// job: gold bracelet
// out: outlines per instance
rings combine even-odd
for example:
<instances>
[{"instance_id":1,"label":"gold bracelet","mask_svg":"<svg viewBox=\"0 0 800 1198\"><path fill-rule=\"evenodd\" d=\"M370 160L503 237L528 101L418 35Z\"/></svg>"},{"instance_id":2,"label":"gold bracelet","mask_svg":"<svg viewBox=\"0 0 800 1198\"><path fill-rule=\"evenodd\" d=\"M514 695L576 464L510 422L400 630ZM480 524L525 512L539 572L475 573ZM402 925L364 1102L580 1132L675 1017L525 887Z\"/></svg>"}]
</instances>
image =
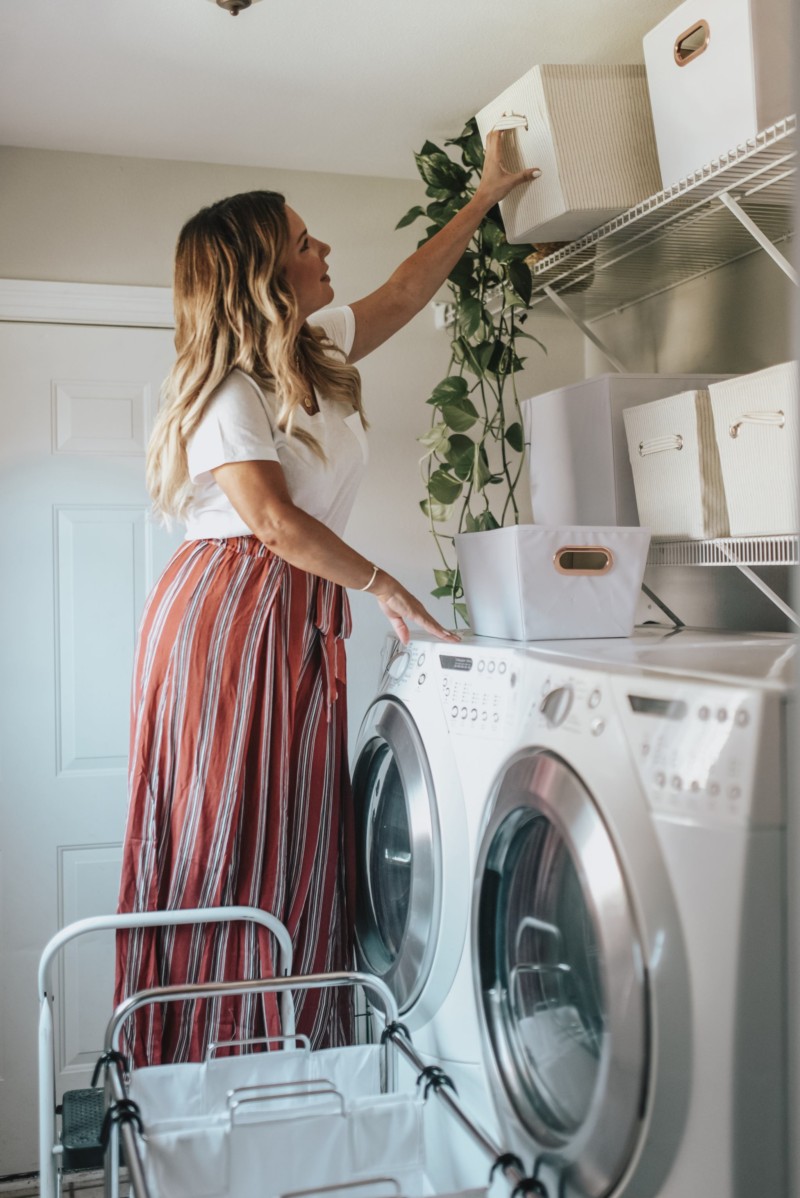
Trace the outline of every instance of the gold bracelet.
<instances>
[{"instance_id":1,"label":"gold bracelet","mask_svg":"<svg viewBox=\"0 0 800 1198\"><path fill-rule=\"evenodd\" d=\"M370 563L373 567L371 576L367 584L359 589L362 591L369 591L375 580L379 571L379 567L373 563Z\"/></svg>"}]
</instances>

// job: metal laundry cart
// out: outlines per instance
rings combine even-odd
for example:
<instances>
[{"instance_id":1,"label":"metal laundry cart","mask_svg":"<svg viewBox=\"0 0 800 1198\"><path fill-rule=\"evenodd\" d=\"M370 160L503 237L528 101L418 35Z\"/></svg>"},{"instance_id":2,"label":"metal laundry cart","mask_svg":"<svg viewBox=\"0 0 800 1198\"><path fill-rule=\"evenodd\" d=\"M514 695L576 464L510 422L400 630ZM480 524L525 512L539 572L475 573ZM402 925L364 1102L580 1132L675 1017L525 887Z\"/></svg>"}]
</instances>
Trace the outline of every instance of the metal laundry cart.
<instances>
[{"instance_id":1,"label":"metal laundry cart","mask_svg":"<svg viewBox=\"0 0 800 1198\"><path fill-rule=\"evenodd\" d=\"M390 1195L457 1197L431 1180L424 1131L426 1101L432 1092L487 1155L486 1176L458 1198L479 1198L498 1169L522 1193L546 1193L526 1178L522 1163L499 1148L466 1113L440 1069L425 1066L402 1027L393 995L379 978L355 972L286 977L283 943L279 977L259 980L153 988L132 996L115 1010L107 1028L101 1066L104 1074L105 1192L108 1198L120 1196L120 1140L134 1198L298 1198L302 1195L329 1194L342 1198L386 1198ZM212 1044L204 1062L130 1069L120 1053L124 1023L146 1004L268 993L280 994L283 1034L267 1046L272 1050L216 1056L218 1049L256 1048L256 1042ZM312 1052L306 1038L295 1034L292 994L301 989L361 986L386 1022L380 1042ZM412 1065L417 1083L403 1089L397 1087L398 1055ZM42 1150L53 1154L52 1116L42 1134ZM190 912L182 922L199 922L205 913ZM74 927L60 934L61 945L75 933ZM225 909L215 918L231 918L235 909Z\"/></svg>"}]
</instances>

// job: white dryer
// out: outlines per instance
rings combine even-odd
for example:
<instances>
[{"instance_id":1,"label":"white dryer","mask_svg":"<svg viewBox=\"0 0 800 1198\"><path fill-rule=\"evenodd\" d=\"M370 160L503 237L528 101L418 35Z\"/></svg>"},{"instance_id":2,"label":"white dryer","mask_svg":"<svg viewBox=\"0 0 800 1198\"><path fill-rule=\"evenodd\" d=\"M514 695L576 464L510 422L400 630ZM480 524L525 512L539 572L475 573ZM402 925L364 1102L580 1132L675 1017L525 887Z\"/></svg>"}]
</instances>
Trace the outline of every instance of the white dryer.
<instances>
[{"instance_id":1,"label":"white dryer","mask_svg":"<svg viewBox=\"0 0 800 1198\"><path fill-rule=\"evenodd\" d=\"M477 859L472 926L475 987L486 1063L503 1136L553 1198L738 1198L751 1193L787 1198L785 720L794 637L640 630L629 640L528 645L530 702L523 737L493 784Z\"/></svg>"},{"instance_id":2,"label":"white dryer","mask_svg":"<svg viewBox=\"0 0 800 1198\"><path fill-rule=\"evenodd\" d=\"M487 1088L469 945L469 925L474 868L481 824L492 777L516 744L527 705L522 677L528 661L522 645L473 638L456 647L419 633L406 648L391 639L377 696L366 713L357 742L353 773L357 870L356 936L360 965L383 978L396 995L401 1014L420 1055L452 1077L463 1103L492 1133L497 1131L495 1112ZM447 1185L467 1185L485 1182L485 1158L464 1139L453 1145ZM445 1119L440 1136L452 1139L452 1120ZM436 1107L427 1123L437 1131Z\"/></svg>"}]
</instances>

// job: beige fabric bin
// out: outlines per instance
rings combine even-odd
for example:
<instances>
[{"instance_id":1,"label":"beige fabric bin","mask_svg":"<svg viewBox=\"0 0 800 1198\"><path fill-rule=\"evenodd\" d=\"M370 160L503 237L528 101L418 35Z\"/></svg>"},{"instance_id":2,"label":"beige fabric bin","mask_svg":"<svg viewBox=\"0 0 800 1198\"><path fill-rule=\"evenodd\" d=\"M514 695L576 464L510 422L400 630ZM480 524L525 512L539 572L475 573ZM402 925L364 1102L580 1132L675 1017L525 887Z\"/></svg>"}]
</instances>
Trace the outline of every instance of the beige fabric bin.
<instances>
[{"instance_id":1,"label":"beige fabric bin","mask_svg":"<svg viewBox=\"0 0 800 1198\"><path fill-rule=\"evenodd\" d=\"M557 240L572 240L597 227L660 189L661 184L644 68L638 65L537 65L478 113L476 119L483 142L497 124L514 130L505 137L507 168L540 167L541 177L516 189L500 204L506 235L511 243Z\"/></svg>"},{"instance_id":2,"label":"beige fabric bin","mask_svg":"<svg viewBox=\"0 0 800 1198\"><path fill-rule=\"evenodd\" d=\"M800 487L800 465L798 461L798 406L800 399L800 385L797 362L788 362L753 373L717 383L708 388L728 509L731 536L750 536L797 533L800 529L798 514L798 491Z\"/></svg>"},{"instance_id":3,"label":"beige fabric bin","mask_svg":"<svg viewBox=\"0 0 800 1198\"><path fill-rule=\"evenodd\" d=\"M649 526L654 537L666 539L704 539L729 535L728 516L708 390L693 390L625 410L623 414L640 522Z\"/></svg>"},{"instance_id":4,"label":"beige fabric bin","mask_svg":"<svg viewBox=\"0 0 800 1198\"><path fill-rule=\"evenodd\" d=\"M758 132L789 116L793 112L791 66L791 5L788 0L686 0L643 38L643 49L663 183L666 188L755 137ZM769 203L769 188L760 194Z\"/></svg>"},{"instance_id":5,"label":"beige fabric bin","mask_svg":"<svg viewBox=\"0 0 800 1198\"><path fill-rule=\"evenodd\" d=\"M604 374L527 399L521 403L530 482L533 517L537 524L552 525L583 524L634 526L639 521L623 417L624 409L694 388L703 388L727 376L713 375Z\"/></svg>"},{"instance_id":6,"label":"beige fabric bin","mask_svg":"<svg viewBox=\"0 0 800 1198\"><path fill-rule=\"evenodd\" d=\"M641 528L519 525L488 531L457 534L454 541L472 630L475 634L523 641L557 639L625 637L633 632L637 600L642 583L650 538L650 530Z\"/></svg>"}]
</instances>

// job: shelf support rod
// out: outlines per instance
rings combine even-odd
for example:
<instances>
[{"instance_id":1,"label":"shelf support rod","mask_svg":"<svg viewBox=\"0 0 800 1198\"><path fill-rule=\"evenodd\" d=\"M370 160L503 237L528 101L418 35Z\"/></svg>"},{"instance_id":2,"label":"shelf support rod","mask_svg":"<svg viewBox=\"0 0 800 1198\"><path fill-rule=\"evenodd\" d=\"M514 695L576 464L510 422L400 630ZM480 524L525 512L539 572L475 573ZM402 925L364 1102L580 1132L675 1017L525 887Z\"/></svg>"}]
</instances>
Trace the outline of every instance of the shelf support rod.
<instances>
[{"instance_id":1,"label":"shelf support rod","mask_svg":"<svg viewBox=\"0 0 800 1198\"><path fill-rule=\"evenodd\" d=\"M758 243L795 285L798 285L798 273L764 233L732 197L729 192L720 192L719 198L724 205Z\"/></svg>"},{"instance_id":2,"label":"shelf support rod","mask_svg":"<svg viewBox=\"0 0 800 1198\"><path fill-rule=\"evenodd\" d=\"M735 554L730 551L726 546L719 544L720 550L739 571L773 603L792 622L800 628L800 618L794 610L762 579L748 566L736 560Z\"/></svg>"},{"instance_id":3,"label":"shelf support rod","mask_svg":"<svg viewBox=\"0 0 800 1198\"><path fill-rule=\"evenodd\" d=\"M619 372L623 374L627 373L625 366L611 353L597 335L590 329L586 323L579 318L549 284L544 284L542 289L548 297L564 315L566 315L599 350L614 367Z\"/></svg>"}]
</instances>

